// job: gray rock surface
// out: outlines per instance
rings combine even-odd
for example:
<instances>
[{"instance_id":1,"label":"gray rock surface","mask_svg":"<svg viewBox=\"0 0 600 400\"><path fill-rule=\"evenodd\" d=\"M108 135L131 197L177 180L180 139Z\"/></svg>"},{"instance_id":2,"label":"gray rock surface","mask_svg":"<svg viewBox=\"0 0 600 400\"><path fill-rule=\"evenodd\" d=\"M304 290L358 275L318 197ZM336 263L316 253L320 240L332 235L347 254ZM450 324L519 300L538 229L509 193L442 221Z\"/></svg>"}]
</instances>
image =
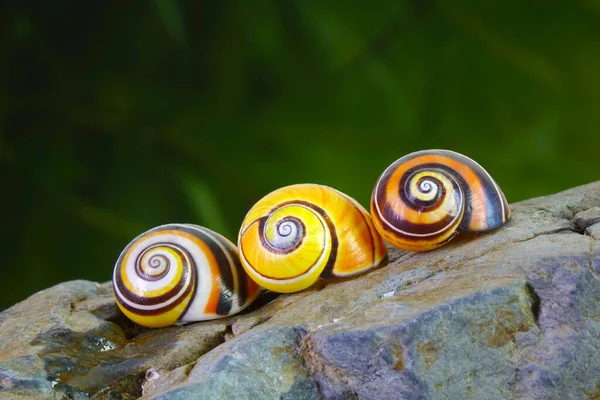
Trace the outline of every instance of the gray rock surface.
<instances>
[{"instance_id":1,"label":"gray rock surface","mask_svg":"<svg viewBox=\"0 0 600 400\"><path fill-rule=\"evenodd\" d=\"M442 248L426 253L408 253L390 248L389 264L356 279L320 285L300 293L278 296L266 292L246 314L222 320L156 330L142 329L127 321L114 305L110 285L83 281L67 282L36 294L0 314L0 398L143 399L569 399L600 398L600 181L558 194L514 204L512 221L492 233L461 235Z\"/></svg>"}]
</instances>

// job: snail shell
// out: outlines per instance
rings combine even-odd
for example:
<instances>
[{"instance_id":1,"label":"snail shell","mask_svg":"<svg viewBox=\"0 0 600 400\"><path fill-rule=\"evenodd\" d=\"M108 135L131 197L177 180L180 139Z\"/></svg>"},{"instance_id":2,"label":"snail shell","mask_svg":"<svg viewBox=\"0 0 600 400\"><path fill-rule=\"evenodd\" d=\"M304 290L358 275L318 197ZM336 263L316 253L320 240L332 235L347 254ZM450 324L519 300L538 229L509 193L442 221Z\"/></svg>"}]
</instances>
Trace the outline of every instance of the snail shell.
<instances>
[{"instance_id":1,"label":"snail shell","mask_svg":"<svg viewBox=\"0 0 600 400\"><path fill-rule=\"evenodd\" d=\"M214 319L231 315L244 309L258 296L260 289L247 275L240 264L237 250L231 242L222 236L208 229L193 224L170 224L159 226L141 234L128 244L119 257L114 268L113 281L114 294L117 304L126 316L136 323L149 327L163 327L179 322L188 322Z\"/></svg>"},{"instance_id":2,"label":"snail shell","mask_svg":"<svg viewBox=\"0 0 600 400\"><path fill-rule=\"evenodd\" d=\"M506 223L510 217L510 209L504 195L494 180L479 164L464 155L449 150L427 150L413 153L400 158L386 169L375 184L371 200L371 211L376 228L387 241L399 248L414 251L425 251L434 249L446 243L460 232L476 232L492 230Z\"/></svg>"},{"instance_id":3,"label":"snail shell","mask_svg":"<svg viewBox=\"0 0 600 400\"><path fill-rule=\"evenodd\" d=\"M314 184L299 184L281 188L267 195L253 206L243 221L238 240L241 262L247 273L260 285L272 291L284 293L300 291L310 286L320 278L346 278L366 271L378 265L386 256L386 249L382 239L375 229L371 218L366 210L352 198L332 188Z\"/></svg>"}]
</instances>

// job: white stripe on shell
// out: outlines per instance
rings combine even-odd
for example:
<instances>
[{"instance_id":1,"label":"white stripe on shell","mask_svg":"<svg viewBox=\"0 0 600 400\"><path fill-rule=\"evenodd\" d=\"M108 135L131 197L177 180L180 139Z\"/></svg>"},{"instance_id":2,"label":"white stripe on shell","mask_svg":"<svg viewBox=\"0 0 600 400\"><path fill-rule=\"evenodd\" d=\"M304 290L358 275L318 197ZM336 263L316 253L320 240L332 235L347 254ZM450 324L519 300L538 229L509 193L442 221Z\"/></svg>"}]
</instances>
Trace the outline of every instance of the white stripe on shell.
<instances>
[{"instance_id":1,"label":"white stripe on shell","mask_svg":"<svg viewBox=\"0 0 600 400\"><path fill-rule=\"evenodd\" d=\"M212 279L210 267L207 263L208 271L206 277L211 277L210 282L211 284L209 288L206 292L206 296L199 296L203 289L199 287L199 292L193 300L186 313L181 319L182 322L198 320L198 316L201 315L203 319L207 319L214 315L214 318L222 317L217 314L206 314L205 310L212 287ZM233 261L229 252L221 243L221 236L217 237L217 235L208 229L196 225L188 224L184 225L189 229L195 230L200 232L212 239L214 243L216 243L225 255L228 261L230 270L232 269ZM233 302L237 303L237 292L234 292ZM230 314L234 313L237 310L232 307ZM235 274L234 276L234 282L235 280Z\"/></svg>"},{"instance_id":2,"label":"white stripe on shell","mask_svg":"<svg viewBox=\"0 0 600 400\"><path fill-rule=\"evenodd\" d=\"M400 160L409 157L414 158L422 155L414 155L421 152L416 152L402 157L394 162L383 171L375 186L375 192L373 196L373 201L378 215L381 221L392 230L405 236L420 237L425 237L436 236L446 230L448 226L451 226L455 224L457 220L462 214L458 212L452 221L445 227L435 232L423 234L412 233L404 231L396 227L383 217L378 201L377 202L378 196L379 184L381 179L387 172L391 168L397 164L401 164ZM428 150L422 152L447 152L460 155L461 154L448 150ZM464 193L462 193L462 188L458 185L461 191L461 196L464 200Z\"/></svg>"},{"instance_id":3,"label":"white stripe on shell","mask_svg":"<svg viewBox=\"0 0 600 400\"><path fill-rule=\"evenodd\" d=\"M162 288L167 283L173 280L176 274L176 268L170 268L169 272L162 279L155 281L146 281L137 275L136 270L135 262L139 255L148 247L164 241L164 235L159 235L154 237L143 239L131 248L130 256L125 267L125 273L131 283L134 287L143 287L147 290L156 290ZM161 303L150 305L145 305L139 304L127 299L119 289L116 284L114 287L117 297L124 303L134 309L143 310L156 310L168 306L180 298L185 292L191 283L191 274L188 274L186 281L178 293L174 296ZM121 273L121 268L120 266L114 270L114 279L117 273ZM173 256L169 254L168 258L173 262Z\"/></svg>"},{"instance_id":4,"label":"white stripe on shell","mask_svg":"<svg viewBox=\"0 0 600 400\"><path fill-rule=\"evenodd\" d=\"M303 274L297 277L289 279L274 279L266 277L258 273L245 257L243 251L240 251L240 257L243 263L248 267L246 272L256 281L261 280L274 284L291 284L300 281L308 276L321 265L327 252L323 250L319 258L312 267ZM329 228L328 226L320 214L311 208L301 204L294 203L287 206L295 206L302 207L314 213L323 225L325 231L329 233L329 234L325 234L325 238L324 249L330 246L330 235ZM257 219L247 227L246 232L254 223L259 223ZM240 244L241 246L241 239Z\"/></svg>"}]
</instances>

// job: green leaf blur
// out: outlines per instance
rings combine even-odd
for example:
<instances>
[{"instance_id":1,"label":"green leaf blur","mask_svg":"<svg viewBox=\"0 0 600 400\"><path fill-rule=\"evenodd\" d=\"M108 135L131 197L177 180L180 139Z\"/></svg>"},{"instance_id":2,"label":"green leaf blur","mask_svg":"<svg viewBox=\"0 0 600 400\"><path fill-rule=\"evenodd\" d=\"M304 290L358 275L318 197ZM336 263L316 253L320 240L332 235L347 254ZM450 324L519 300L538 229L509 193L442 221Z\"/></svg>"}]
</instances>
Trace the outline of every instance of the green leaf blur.
<instances>
[{"instance_id":1,"label":"green leaf blur","mask_svg":"<svg viewBox=\"0 0 600 400\"><path fill-rule=\"evenodd\" d=\"M511 202L554 192L600 179L600 73L600 3L596 1L396 1L362 2L332 1L194 1L158 0L151 2L10 2L1 6L3 23L0 104L0 167L2 171L2 277L0 281L0 309L48 286L68 279L110 280L114 262L125 245L140 232L168 221L197 223L220 232L234 241L245 212L265 193L290 183L313 182L334 186L367 206L373 183L385 167L405 153L428 148L449 148L473 157L493 175Z\"/></svg>"}]
</instances>

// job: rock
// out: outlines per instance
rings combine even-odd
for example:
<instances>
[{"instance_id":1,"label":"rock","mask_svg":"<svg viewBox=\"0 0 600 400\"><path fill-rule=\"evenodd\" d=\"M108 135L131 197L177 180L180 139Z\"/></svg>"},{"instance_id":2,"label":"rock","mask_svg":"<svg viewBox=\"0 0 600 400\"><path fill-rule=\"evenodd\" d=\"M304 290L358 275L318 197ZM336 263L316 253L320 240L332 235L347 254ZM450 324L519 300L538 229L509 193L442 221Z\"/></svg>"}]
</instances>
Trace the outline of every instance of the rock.
<instances>
[{"instance_id":1,"label":"rock","mask_svg":"<svg viewBox=\"0 0 600 400\"><path fill-rule=\"evenodd\" d=\"M575 225L581 233L587 229L587 228L595 224L600 221L600 207L593 207L587 210L579 212L575 215L574 220Z\"/></svg>"},{"instance_id":2,"label":"rock","mask_svg":"<svg viewBox=\"0 0 600 400\"><path fill-rule=\"evenodd\" d=\"M595 398L600 392L600 181L561 193L514 204L512 220L502 228L486 234L462 234L442 248L426 253L409 253L390 248L388 265L357 278L341 282L322 283L304 292L278 296L266 291L246 313L222 320L154 330L142 329L127 321L114 305L109 283L67 282L36 294L0 314L0 398L189 399L243 398L250 399L481 399L528 399Z\"/></svg>"},{"instance_id":3,"label":"rock","mask_svg":"<svg viewBox=\"0 0 600 400\"><path fill-rule=\"evenodd\" d=\"M600 207L593 207L587 210L583 211L576 214L574 220L576 226L580 231L596 240L600 239Z\"/></svg>"},{"instance_id":4,"label":"rock","mask_svg":"<svg viewBox=\"0 0 600 400\"><path fill-rule=\"evenodd\" d=\"M75 281L62 284L36 294L0 314L0 398L47 398L51 397L88 398L93 394L98 394L95 398L112 398L113 393L124 393L136 398L141 396L141 383L147 370L151 368L173 369L181 365L195 361L198 357L221 343L228 326L223 322L214 322L152 331L138 327L126 320L115 307L110 283L100 284L84 281Z\"/></svg>"},{"instance_id":5,"label":"rock","mask_svg":"<svg viewBox=\"0 0 600 400\"><path fill-rule=\"evenodd\" d=\"M320 397L315 381L309 375L297 353L297 349L302 337L303 333L292 326L279 326L265 329L258 327L254 335L242 335L227 343L227 352L211 352L199 359L184 381L193 383L177 386L162 393L151 397L155 399L202 399L233 398L272 399L276 398L291 399L312 399Z\"/></svg>"},{"instance_id":6,"label":"rock","mask_svg":"<svg viewBox=\"0 0 600 400\"><path fill-rule=\"evenodd\" d=\"M587 235L591 237L596 240L600 240L600 223L596 223L586 228L585 233Z\"/></svg>"}]
</instances>

